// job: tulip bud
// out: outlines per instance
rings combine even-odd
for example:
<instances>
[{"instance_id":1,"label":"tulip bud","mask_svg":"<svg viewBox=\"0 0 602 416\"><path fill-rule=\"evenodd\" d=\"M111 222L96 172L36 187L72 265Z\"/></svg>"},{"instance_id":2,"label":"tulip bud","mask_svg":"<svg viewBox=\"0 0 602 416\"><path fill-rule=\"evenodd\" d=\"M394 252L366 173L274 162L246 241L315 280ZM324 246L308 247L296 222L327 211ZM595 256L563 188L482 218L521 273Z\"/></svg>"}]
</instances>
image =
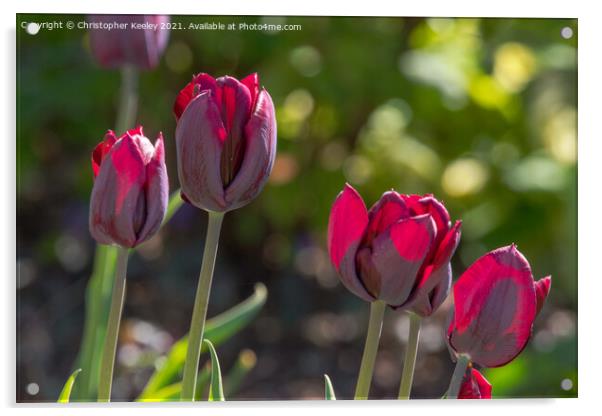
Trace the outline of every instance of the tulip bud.
<instances>
[{"instance_id":1,"label":"tulip bud","mask_svg":"<svg viewBox=\"0 0 602 416\"><path fill-rule=\"evenodd\" d=\"M457 246L460 236L460 221L451 227L449 215L444 206L431 195L402 195L392 191L384 193L380 200L368 211L360 195L348 183L334 202L330 215L328 231L328 248L331 260L345 286L356 295L367 301L382 300L392 307L410 310L422 316L428 316L438 308L447 295L451 284L451 273L450 260Z\"/></svg>"},{"instance_id":2,"label":"tulip bud","mask_svg":"<svg viewBox=\"0 0 602 416\"><path fill-rule=\"evenodd\" d=\"M491 399L492 395L492 386L479 371L470 366L467 369L462 382L458 396L458 399Z\"/></svg>"},{"instance_id":3,"label":"tulip bud","mask_svg":"<svg viewBox=\"0 0 602 416\"><path fill-rule=\"evenodd\" d=\"M130 248L134 247L147 240L157 232L165 215L168 202L168 179L164 156L163 138L160 133L154 147L143 134L142 127L127 131L121 138L116 138L113 132L109 130L103 142L98 144L92 154L92 164L95 180L91 196L89 224L91 234L100 244L114 244Z\"/></svg>"},{"instance_id":4,"label":"tulip bud","mask_svg":"<svg viewBox=\"0 0 602 416\"><path fill-rule=\"evenodd\" d=\"M249 203L261 192L271 172L276 152L276 119L272 100L266 89L260 89L257 74L252 74L240 81L230 76L226 76L216 79L206 74L199 74L179 93L174 105L174 113L177 119L176 140L179 178L184 199L197 207L209 211L224 212L236 209Z\"/></svg>"},{"instance_id":5,"label":"tulip bud","mask_svg":"<svg viewBox=\"0 0 602 416\"><path fill-rule=\"evenodd\" d=\"M133 65L141 69L151 69L157 66L169 39L169 30L161 29L161 24L169 23L169 16L161 15L89 15L87 19L88 23L94 25L124 24L128 26L123 29L118 27L106 28L90 28L90 47L93 55L99 65L105 68L117 68L128 64ZM132 27L132 24L148 25L150 27L137 29ZM154 28L149 25L159 25Z\"/></svg>"},{"instance_id":6,"label":"tulip bud","mask_svg":"<svg viewBox=\"0 0 602 416\"><path fill-rule=\"evenodd\" d=\"M534 320L538 311L544 301L551 284L551 277L534 282L529 263L513 244L489 252L471 265L454 285L454 307L450 315L450 322L447 333L447 342L451 351L469 356L470 360L484 367L499 367L513 360L525 347L531 334Z\"/></svg>"}]
</instances>

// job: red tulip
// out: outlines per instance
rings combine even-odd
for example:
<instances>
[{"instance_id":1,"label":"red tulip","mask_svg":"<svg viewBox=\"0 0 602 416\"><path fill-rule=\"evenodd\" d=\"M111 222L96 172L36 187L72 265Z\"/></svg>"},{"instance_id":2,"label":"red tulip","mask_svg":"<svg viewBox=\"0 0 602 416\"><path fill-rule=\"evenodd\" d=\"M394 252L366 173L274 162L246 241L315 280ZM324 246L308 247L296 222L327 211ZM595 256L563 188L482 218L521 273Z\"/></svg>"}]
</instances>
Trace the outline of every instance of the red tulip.
<instances>
[{"instance_id":1,"label":"red tulip","mask_svg":"<svg viewBox=\"0 0 602 416\"><path fill-rule=\"evenodd\" d=\"M423 316L428 316L439 307L448 294L451 282L450 260L457 246L460 236L460 220L452 228L449 215L444 206L431 195L402 195L392 191L384 193L380 200L368 211L360 195L347 183L344 189L336 199L331 211L328 230L328 248L331 260L345 286L352 292L366 301L382 300L392 307L411 310Z\"/></svg>"},{"instance_id":2,"label":"red tulip","mask_svg":"<svg viewBox=\"0 0 602 416\"><path fill-rule=\"evenodd\" d=\"M485 378L481 373L472 367L468 367L464 376L458 397L458 399L491 399L492 387L490 383Z\"/></svg>"},{"instance_id":3,"label":"red tulip","mask_svg":"<svg viewBox=\"0 0 602 416\"><path fill-rule=\"evenodd\" d=\"M486 254L470 266L454 285L454 306L450 316L450 323L447 333L448 346L456 353L467 355L471 361L485 367L496 367L504 365L513 360L525 347L531 334L534 320L549 291L551 280L550 276L535 282L528 262L514 245L500 248Z\"/></svg>"},{"instance_id":4,"label":"red tulip","mask_svg":"<svg viewBox=\"0 0 602 416\"><path fill-rule=\"evenodd\" d=\"M110 129L103 141L97 145L92 154L92 164L95 180L91 196L89 225L91 234L101 244L115 244L125 247L133 247L147 240L157 232L165 215L168 201L168 181L164 155L163 139L160 133L155 146L143 135L142 126L127 132L118 139Z\"/></svg>"},{"instance_id":5,"label":"red tulip","mask_svg":"<svg viewBox=\"0 0 602 416\"><path fill-rule=\"evenodd\" d=\"M271 172L276 152L276 119L272 100L266 89L260 89L257 73L250 75L240 81L227 75L216 79L206 74L199 74L178 94L174 106L174 113L177 119L176 140L179 178L184 199L198 207L210 211L223 212L233 210L249 203L260 193Z\"/></svg>"},{"instance_id":6,"label":"red tulip","mask_svg":"<svg viewBox=\"0 0 602 416\"><path fill-rule=\"evenodd\" d=\"M161 29L161 24L169 23L169 16L161 15L90 15L87 19L89 24L93 25L126 24L127 28L123 29L117 28L90 28L90 45L92 53L99 65L106 68L115 68L130 64L142 69L151 69L157 66L169 39L169 30ZM142 29L133 28L131 24L140 25L159 25L154 28L150 27Z\"/></svg>"}]
</instances>

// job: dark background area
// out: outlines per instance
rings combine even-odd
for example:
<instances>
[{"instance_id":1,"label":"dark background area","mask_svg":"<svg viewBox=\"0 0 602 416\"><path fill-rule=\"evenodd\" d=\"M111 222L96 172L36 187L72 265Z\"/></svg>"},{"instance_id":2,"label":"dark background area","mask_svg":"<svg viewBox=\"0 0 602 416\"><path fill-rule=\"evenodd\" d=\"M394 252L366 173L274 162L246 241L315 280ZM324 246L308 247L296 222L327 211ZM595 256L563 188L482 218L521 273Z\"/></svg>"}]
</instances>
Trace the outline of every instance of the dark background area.
<instances>
[{"instance_id":1,"label":"dark background area","mask_svg":"<svg viewBox=\"0 0 602 416\"><path fill-rule=\"evenodd\" d=\"M257 22L301 24L301 31L173 31L160 67L141 74L138 122L152 141L163 131L171 189L178 189L174 141L175 121L170 109L177 93L196 72L243 77L255 71L275 102L278 124L278 156L268 185L254 203L225 216L208 316L222 312L252 294L254 282L265 282L269 292L266 305L254 323L218 349L224 373L233 366L240 350L247 347L257 354L257 364L233 399L322 399L324 373L329 374L339 399L353 396L368 316L368 305L345 290L331 267L326 250L326 228L330 207L346 180L359 190L369 207L390 187L402 193L433 193L446 204L452 218L464 220L462 240L453 261L454 279L485 251L515 242L530 262L536 278L553 275L551 296L535 324L532 341L516 360L503 368L484 370L496 397L573 397L577 395L577 213L576 209L577 145L577 21L573 19L480 19L172 16L173 22ZM88 205L92 182L90 152L115 123L119 91L119 72L100 69L91 58L86 30L43 30L34 36L17 29L17 159L17 401L55 401L77 355L84 323L84 292L91 270L95 244L88 232ZM132 255L113 392L114 399L134 399L150 376L152 363L188 330L202 253L207 214L185 205L161 231ZM449 299L432 318L424 321L412 397L439 398L446 389L453 367L444 342L442 326L450 306ZM387 310L371 394L372 398L396 398L409 321L403 313ZM18 15L17 28L21 21L84 20L83 16Z\"/></svg>"}]
</instances>

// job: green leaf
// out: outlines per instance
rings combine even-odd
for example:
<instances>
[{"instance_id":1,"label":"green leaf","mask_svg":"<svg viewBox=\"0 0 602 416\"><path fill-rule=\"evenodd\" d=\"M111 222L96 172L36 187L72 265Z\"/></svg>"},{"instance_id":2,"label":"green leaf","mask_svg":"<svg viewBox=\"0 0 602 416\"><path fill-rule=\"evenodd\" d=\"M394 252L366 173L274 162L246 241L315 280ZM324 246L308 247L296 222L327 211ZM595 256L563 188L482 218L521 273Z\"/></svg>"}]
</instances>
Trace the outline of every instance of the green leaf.
<instances>
[{"instance_id":1,"label":"green leaf","mask_svg":"<svg viewBox=\"0 0 602 416\"><path fill-rule=\"evenodd\" d=\"M254 294L244 301L232 308L208 320L206 324L204 338L208 339L215 345L219 345L228 339L250 323L260 310L266 301L267 295L267 288L261 283L255 284L255 290ZM187 346L187 335L179 340L173 345L164 362L154 373L149 380L143 392L139 397L139 400L154 398L154 394L161 389L175 382L182 371L186 356ZM207 347L203 344L200 353L207 352Z\"/></svg>"},{"instance_id":2,"label":"green leaf","mask_svg":"<svg viewBox=\"0 0 602 416\"><path fill-rule=\"evenodd\" d=\"M208 348L210 353L211 363L211 378L208 401L225 401L223 390L223 385L222 380L221 371L218 359L217 354L213 345L209 340L206 339L202 341Z\"/></svg>"},{"instance_id":3,"label":"green leaf","mask_svg":"<svg viewBox=\"0 0 602 416\"><path fill-rule=\"evenodd\" d=\"M81 367L73 372L66 382L59 396L58 403L69 403L72 390L75 380L77 376L81 371Z\"/></svg>"},{"instance_id":4,"label":"green leaf","mask_svg":"<svg viewBox=\"0 0 602 416\"><path fill-rule=\"evenodd\" d=\"M181 191L182 190L178 189L171 194L163 221L162 226L166 224L183 204L184 202L181 196Z\"/></svg>"},{"instance_id":5,"label":"green leaf","mask_svg":"<svg viewBox=\"0 0 602 416\"><path fill-rule=\"evenodd\" d=\"M176 382L160 389L151 396L153 397L143 398L139 398L135 401L142 402L155 402L176 401L180 401L180 397L182 385L182 382ZM195 396L195 401L207 400L204 394L210 380L211 373L209 365L207 365L198 373Z\"/></svg>"},{"instance_id":6,"label":"green leaf","mask_svg":"<svg viewBox=\"0 0 602 416\"><path fill-rule=\"evenodd\" d=\"M240 352L237 360L235 364L226 376L224 380L224 389L225 396L232 398L237 392L242 382L251 370L255 367L257 360L256 354L251 349L245 349Z\"/></svg>"},{"instance_id":7,"label":"green leaf","mask_svg":"<svg viewBox=\"0 0 602 416\"><path fill-rule=\"evenodd\" d=\"M334 390L330 379L328 375L324 374L325 384L325 400L336 400L336 398Z\"/></svg>"},{"instance_id":8,"label":"green leaf","mask_svg":"<svg viewBox=\"0 0 602 416\"><path fill-rule=\"evenodd\" d=\"M86 291L85 309L86 307L84 330L79 352L76 361L75 367L85 369L73 391L73 397L79 401L95 401L100 369L100 360L105 338L117 255L117 247L98 244L95 253L93 269ZM165 216L162 225L166 224L182 205L183 201L180 195L180 189L171 194Z\"/></svg>"}]
</instances>

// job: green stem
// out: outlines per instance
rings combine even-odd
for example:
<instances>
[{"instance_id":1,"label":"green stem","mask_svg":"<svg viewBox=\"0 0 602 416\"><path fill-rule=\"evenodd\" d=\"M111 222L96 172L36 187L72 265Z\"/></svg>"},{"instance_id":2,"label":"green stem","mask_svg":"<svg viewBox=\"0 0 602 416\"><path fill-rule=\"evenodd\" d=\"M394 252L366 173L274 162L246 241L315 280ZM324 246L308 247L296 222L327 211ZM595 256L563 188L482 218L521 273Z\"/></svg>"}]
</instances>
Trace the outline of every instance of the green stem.
<instances>
[{"instance_id":1,"label":"green stem","mask_svg":"<svg viewBox=\"0 0 602 416\"><path fill-rule=\"evenodd\" d=\"M368 398L375 360L381 332L384 313L386 305L384 301L377 300L371 303L369 324L359 374L355 394L355 400L365 400Z\"/></svg>"},{"instance_id":2,"label":"green stem","mask_svg":"<svg viewBox=\"0 0 602 416\"><path fill-rule=\"evenodd\" d=\"M121 83L120 100L118 109L116 129L116 134L121 135L127 130L135 127L134 124L136 116L138 99L138 70L133 65L125 65L121 70Z\"/></svg>"},{"instance_id":3,"label":"green stem","mask_svg":"<svg viewBox=\"0 0 602 416\"><path fill-rule=\"evenodd\" d=\"M446 397L448 399L457 399L461 386L464 375L465 375L466 369L469 363L469 357L462 354L458 356L456 366L450 382L450 383Z\"/></svg>"},{"instance_id":4,"label":"green stem","mask_svg":"<svg viewBox=\"0 0 602 416\"><path fill-rule=\"evenodd\" d=\"M202 341L213 274L221 227L224 215L224 213L216 212L208 212L208 226L201 268L189 334L186 360L184 366L181 396L180 397L181 401L194 401L194 395Z\"/></svg>"},{"instance_id":5,"label":"green stem","mask_svg":"<svg viewBox=\"0 0 602 416\"><path fill-rule=\"evenodd\" d=\"M118 339L120 323L125 294L126 273L128 258L128 249L119 246L114 284L111 299L111 303L106 335L102 354L100 372L98 394L98 401L103 402L109 402L111 393L112 382L116 348Z\"/></svg>"},{"instance_id":6,"label":"green stem","mask_svg":"<svg viewBox=\"0 0 602 416\"><path fill-rule=\"evenodd\" d=\"M407 347L404 360L404 364L400 386L398 400L409 400L413 381L413 379L418 347L418 343L420 331L421 317L415 313L409 312L410 322L409 335Z\"/></svg>"}]
</instances>

